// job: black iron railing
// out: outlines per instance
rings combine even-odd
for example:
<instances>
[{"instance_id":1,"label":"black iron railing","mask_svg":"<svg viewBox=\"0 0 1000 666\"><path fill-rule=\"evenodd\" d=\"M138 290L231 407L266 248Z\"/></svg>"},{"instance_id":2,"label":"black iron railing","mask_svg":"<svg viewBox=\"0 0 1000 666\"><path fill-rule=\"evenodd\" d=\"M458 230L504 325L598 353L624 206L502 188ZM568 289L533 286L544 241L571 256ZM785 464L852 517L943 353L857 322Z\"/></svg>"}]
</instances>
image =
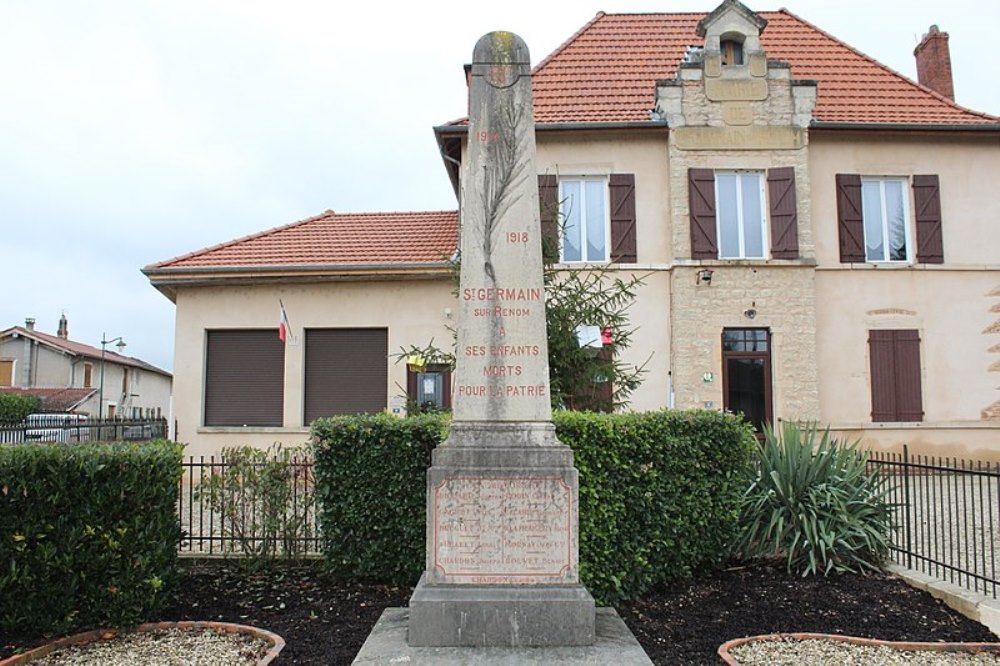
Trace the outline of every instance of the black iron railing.
<instances>
[{"instance_id":1,"label":"black iron railing","mask_svg":"<svg viewBox=\"0 0 1000 666\"><path fill-rule=\"evenodd\" d=\"M871 453L869 460L885 477L889 485L889 499L896 508L891 558L903 566L995 598L998 591L997 568L998 542L1000 538L1000 464L943 457L912 455L905 445L902 453Z\"/></svg>"},{"instance_id":2,"label":"black iron railing","mask_svg":"<svg viewBox=\"0 0 1000 666\"><path fill-rule=\"evenodd\" d=\"M167 421L163 419L104 419L100 420L64 415L33 415L21 423L0 425L0 443L63 442L68 443L94 441L146 441L168 437Z\"/></svg>"},{"instance_id":3,"label":"black iron railing","mask_svg":"<svg viewBox=\"0 0 1000 666\"><path fill-rule=\"evenodd\" d=\"M182 555L207 556L256 556L308 557L321 554L313 495L313 460L304 456L272 457L266 464L236 466L223 456L188 457L183 464L184 470L180 485L178 509L183 536L179 550Z\"/></svg>"}]
</instances>

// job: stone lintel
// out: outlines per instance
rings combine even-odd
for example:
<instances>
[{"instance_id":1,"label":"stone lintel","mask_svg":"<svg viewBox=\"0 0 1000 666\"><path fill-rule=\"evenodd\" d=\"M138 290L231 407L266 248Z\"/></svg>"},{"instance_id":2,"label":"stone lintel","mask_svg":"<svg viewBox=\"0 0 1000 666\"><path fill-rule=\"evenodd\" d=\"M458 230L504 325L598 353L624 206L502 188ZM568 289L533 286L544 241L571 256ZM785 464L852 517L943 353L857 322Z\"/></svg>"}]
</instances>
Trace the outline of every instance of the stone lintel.
<instances>
[{"instance_id":1,"label":"stone lintel","mask_svg":"<svg viewBox=\"0 0 1000 666\"><path fill-rule=\"evenodd\" d=\"M677 127L671 133L671 141L679 150L794 150L803 148L805 144L803 129L791 127L754 127Z\"/></svg>"},{"instance_id":2,"label":"stone lintel","mask_svg":"<svg viewBox=\"0 0 1000 666\"><path fill-rule=\"evenodd\" d=\"M432 465L459 468L484 468L500 470L530 468L551 468L572 467L574 459L573 451L567 446L561 445L557 447L492 447L481 449L466 447L451 447L439 446L432 453Z\"/></svg>"},{"instance_id":3,"label":"stone lintel","mask_svg":"<svg viewBox=\"0 0 1000 666\"><path fill-rule=\"evenodd\" d=\"M409 602L410 616L407 641L410 646L463 647L503 646L508 647L588 646L595 642L595 602L583 585L471 586L430 585L422 578Z\"/></svg>"}]
</instances>

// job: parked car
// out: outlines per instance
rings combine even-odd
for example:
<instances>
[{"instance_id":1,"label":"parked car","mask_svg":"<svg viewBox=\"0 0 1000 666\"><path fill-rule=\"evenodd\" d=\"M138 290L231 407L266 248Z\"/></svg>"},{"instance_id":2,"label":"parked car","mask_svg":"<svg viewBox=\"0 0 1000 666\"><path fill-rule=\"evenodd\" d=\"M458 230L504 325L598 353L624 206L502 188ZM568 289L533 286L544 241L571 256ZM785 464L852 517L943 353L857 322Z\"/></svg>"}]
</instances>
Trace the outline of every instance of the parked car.
<instances>
[{"instance_id":1,"label":"parked car","mask_svg":"<svg viewBox=\"0 0 1000 666\"><path fill-rule=\"evenodd\" d=\"M90 437L90 431L87 425L88 419L86 415L67 413L39 413L29 415L25 421L24 441L47 442L70 442L87 441Z\"/></svg>"}]
</instances>

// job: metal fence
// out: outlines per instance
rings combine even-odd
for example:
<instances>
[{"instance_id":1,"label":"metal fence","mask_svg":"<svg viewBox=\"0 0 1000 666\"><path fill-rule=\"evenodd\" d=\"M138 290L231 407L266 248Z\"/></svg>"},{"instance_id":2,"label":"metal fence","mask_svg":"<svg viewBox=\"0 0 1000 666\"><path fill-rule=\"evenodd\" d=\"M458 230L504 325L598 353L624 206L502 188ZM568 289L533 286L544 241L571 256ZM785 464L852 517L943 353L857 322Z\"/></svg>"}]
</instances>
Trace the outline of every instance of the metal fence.
<instances>
[{"instance_id":1,"label":"metal fence","mask_svg":"<svg viewBox=\"0 0 1000 666\"><path fill-rule=\"evenodd\" d=\"M101 420L63 415L47 415L42 414L31 416L22 423L0 425L0 443L45 442L127 441L147 441L155 439L166 438L168 434L167 421L163 419L105 419Z\"/></svg>"},{"instance_id":2,"label":"metal fence","mask_svg":"<svg viewBox=\"0 0 1000 666\"><path fill-rule=\"evenodd\" d=\"M1000 538L1000 464L941 457L912 455L905 445L902 453L871 453L870 462L889 480L889 499L895 506L894 531L890 557L899 564L996 599L998 590L997 569L998 542Z\"/></svg>"},{"instance_id":3,"label":"metal fence","mask_svg":"<svg viewBox=\"0 0 1000 666\"><path fill-rule=\"evenodd\" d=\"M251 556L269 553L276 556L305 557L320 555L320 541L313 495L314 488L313 461L305 456L272 456L265 461L248 463L244 458L236 462L223 456L189 457L183 463L184 470L180 485L178 508L183 535L179 550L181 555L204 556Z\"/></svg>"}]
</instances>

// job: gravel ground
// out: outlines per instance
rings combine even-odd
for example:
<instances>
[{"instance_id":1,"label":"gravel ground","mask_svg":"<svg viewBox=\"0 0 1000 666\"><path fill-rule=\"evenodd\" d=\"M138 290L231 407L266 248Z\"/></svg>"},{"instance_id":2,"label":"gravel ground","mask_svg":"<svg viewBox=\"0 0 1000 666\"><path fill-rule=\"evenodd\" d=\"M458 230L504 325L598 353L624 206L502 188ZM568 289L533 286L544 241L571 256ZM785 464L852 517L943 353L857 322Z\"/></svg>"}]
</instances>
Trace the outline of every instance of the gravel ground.
<instances>
[{"instance_id":1,"label":"gravel ground","mask_svg":"<svg viewBox=\"0 0 1000 666\"><path fill-rule=\"evenodd\" d=\"M975 653L965 652L914 651L901 650L886 646L862 646L839 641L818 639L787 639L779 641L757 641L734 648L731 652L741 666L942 666L954 664L966 666L991 665L1000 664L1000 654L984 652Z\"/></svg>"},{"instance_id":2,"label":"gravel ground","mask_svg":"<svg viewBox=\"0 0 1000 666\"><path fill-rule=\"evenodd\" d=\"M896 510L896 543L907 548L907 531L904 526L909 524L909 548L917 556L908 563L906 556L898 553L893 557L899 563L959 585L965 585L981 593L993 594L997 591L991 583L984 589L986 583L936 563L941 562L996 581L1000 562L1000 478L983 474L944 474L911 476L905 486L902 478L896 482L891 501L903 504Z\"/></svg>"},{"instance_id":3,"label":"gravel ground","mask_svg":"<svg viewBox=\"0 0 1000 666\"><path fill-rule=\"evenodd\" d=\"M35 666L227 666L252 665L269 650L269 644L261 638L206 629L193 630L170 629L159 631L123 634L113 638L79 646L66 647L54 651L44 658L31 662Z\"/></svg>"}]
</instances>

